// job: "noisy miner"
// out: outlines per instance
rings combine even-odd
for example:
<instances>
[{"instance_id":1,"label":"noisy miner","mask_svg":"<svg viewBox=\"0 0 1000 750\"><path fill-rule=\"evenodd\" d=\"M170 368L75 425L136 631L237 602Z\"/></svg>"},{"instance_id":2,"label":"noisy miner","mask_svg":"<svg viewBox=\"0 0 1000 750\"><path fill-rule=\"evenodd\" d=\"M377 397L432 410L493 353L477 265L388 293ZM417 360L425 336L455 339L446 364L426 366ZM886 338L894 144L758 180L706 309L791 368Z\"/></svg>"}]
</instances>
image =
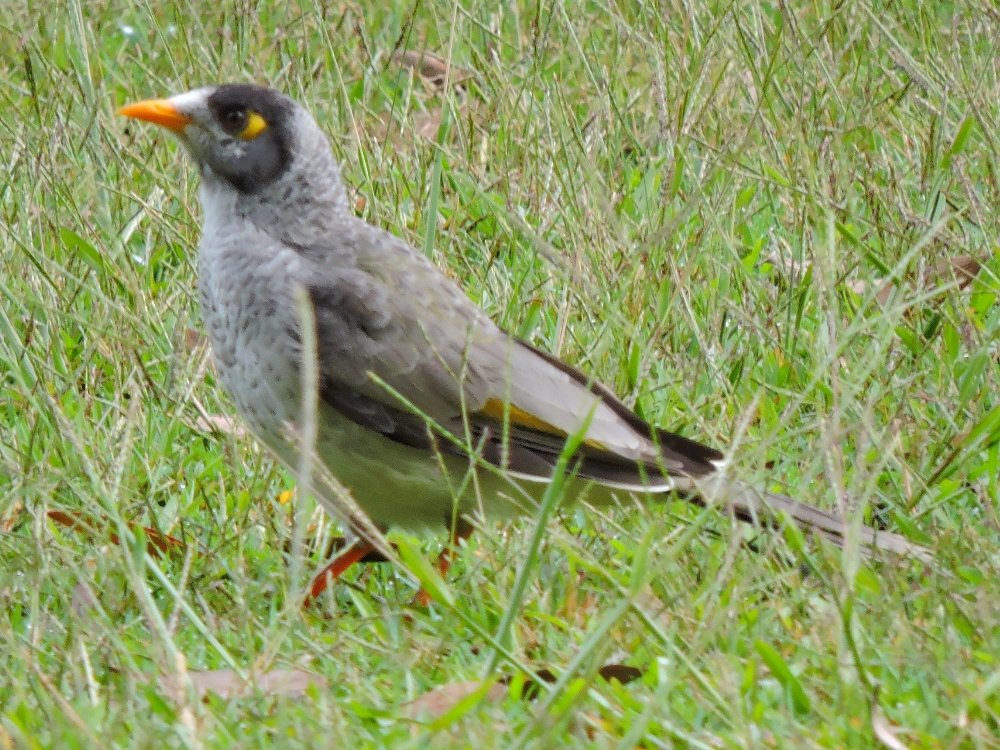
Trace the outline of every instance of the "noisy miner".
<instances>
[{"instance_id":1,"label":"noisy miner","mask_svg":"<svg viewBox=\"0 0 1000 750\"><path fill-rule=\"evenodd\" d=\"M315 455L345 487L378 528L448 527L464 536L481 512L501 519L532 511L545 491L570 436L583 437L570 462L565 496L600 506L675 493L697 504L720 502L741 521L778 526L784 515L842 545L848 530L843 518L778 494L758 491L724 475L722 452L646 423L597 380L501 329L420 252L401 239L355 216L326 137L307 110L280 92L256 85L228 83L125 106L119 114L164 126L180 140L200 168L204 222L198 261L198 279L203 317L221 379L253 433L289 466L299 465L299 449L288 433L303 420L303 299L309 299L313 313L317 392ZM864 527L859 540L863 548L921 555L922 549L896 534ZM372 552L372 543L362 529L357 541L335 561L333 576ZM318 484L315 491L327 509L342 517L342 505Z\"/></svg>"}]
</instances>

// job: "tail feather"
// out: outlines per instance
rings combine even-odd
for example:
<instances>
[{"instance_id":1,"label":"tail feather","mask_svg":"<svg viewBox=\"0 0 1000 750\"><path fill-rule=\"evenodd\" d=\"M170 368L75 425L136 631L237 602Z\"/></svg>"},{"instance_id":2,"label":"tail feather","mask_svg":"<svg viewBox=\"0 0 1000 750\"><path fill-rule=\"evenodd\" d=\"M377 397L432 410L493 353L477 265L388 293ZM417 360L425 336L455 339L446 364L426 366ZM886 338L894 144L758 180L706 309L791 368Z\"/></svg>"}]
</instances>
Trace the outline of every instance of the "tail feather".
<instances>
[{"instance_id":1,"label":"tail feather","mask_svg":"<svg viewBox=\"0 0 1000 750\"><path fill-rule=\"evenodd\" d=\"M838 515L800 502L781 494L759 491L741 482L718 474L697 482L678 482L678 489L691 501L700 505L725 504L738 519L755 525L778 526L784 513L806 530L814 530L839 547L844 546L850 523ZM932 553L928 548L912 542L898 534L861 526L859 540L862 552L869 556L877 550L885 550L901 556L912 557L925 561L931 559Z\"/></svg>"}]
</instances>

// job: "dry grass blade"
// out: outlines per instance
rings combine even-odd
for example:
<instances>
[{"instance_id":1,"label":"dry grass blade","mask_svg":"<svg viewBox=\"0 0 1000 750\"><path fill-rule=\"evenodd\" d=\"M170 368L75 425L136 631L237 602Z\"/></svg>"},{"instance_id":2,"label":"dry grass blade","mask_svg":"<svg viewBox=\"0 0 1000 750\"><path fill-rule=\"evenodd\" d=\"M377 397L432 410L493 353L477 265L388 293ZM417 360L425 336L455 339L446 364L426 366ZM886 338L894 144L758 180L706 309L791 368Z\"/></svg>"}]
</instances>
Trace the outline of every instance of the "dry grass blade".
<instances>
[{"instance_id":1,"label":"dry grass blade","mask_svg":"<svg viewBox=\"0 0 1000 750\"><path fill-rule=\"evenodd\" d=\"M898 739L896 735L899 729L891 726L885 716L880 707L876 705L872 708L871 723L873 732L880 743L891 750L909 750L908 746Z\"/></svg>"}]
</instances>

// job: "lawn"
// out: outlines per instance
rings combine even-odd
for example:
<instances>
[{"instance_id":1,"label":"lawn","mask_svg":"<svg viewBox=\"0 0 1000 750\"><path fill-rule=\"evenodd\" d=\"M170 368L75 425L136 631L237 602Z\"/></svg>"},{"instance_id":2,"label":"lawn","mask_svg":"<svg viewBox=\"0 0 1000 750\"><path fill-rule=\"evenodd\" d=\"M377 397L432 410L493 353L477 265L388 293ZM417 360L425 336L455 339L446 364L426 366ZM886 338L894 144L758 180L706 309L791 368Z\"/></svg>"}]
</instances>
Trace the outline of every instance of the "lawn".
<instances>
[{"instance_id":1,"label":"lawn","mask_svg":"<svg viewBox=\"0 0 1000 750\"><path fill-rule=\"evenodd\" d=\"M400 8L353 2L60 2L54 6L7 0L0 28L0 524L0 748L185 747L987 748L1000 746L1000 375L996 342L1000 321L1000 14L990 2L531 2L417 0ZM932 560L869 559L798 534L755 530L679 501L600 512L569 506L540 530L532 520L490 525L462 548L430 608L414 606L415 573L388 563L357 566L310 607L299 607L308 574L324 566L337 528L239 424L201 337L195 273L200 220L196 172L163 130L115 116L119 105L222 81L267 82L306 104L330 137L357 213L420 247L500 324L602 379L650 422L730 451L736 475L926 544ZM399 539L417 575L446 542L443 535ZM555 681L524 686L542 670Z\"/></svg>"}]
</instances>

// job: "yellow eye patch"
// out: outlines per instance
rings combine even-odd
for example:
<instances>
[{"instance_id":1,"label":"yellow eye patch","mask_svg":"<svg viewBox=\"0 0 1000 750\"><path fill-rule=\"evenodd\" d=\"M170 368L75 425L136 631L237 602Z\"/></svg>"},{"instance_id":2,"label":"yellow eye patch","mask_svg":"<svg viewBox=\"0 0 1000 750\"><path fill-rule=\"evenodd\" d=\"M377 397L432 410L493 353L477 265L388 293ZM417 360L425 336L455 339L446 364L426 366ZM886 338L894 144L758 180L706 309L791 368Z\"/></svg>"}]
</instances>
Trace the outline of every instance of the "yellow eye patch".
<instances>
[{"instance_id":1,"label":"yellow eye patch","mask_svg":"<svg viewBox=\"0 0 1000 750\"><path fill-rule=\"evenodd\" d=\"M268 125L267 121L259 114L255 112L250 112L248 116L247 123L243 130L236 136L243 140L253 140L262 132L267 129Z\"/></svg>"}]
</instances>

